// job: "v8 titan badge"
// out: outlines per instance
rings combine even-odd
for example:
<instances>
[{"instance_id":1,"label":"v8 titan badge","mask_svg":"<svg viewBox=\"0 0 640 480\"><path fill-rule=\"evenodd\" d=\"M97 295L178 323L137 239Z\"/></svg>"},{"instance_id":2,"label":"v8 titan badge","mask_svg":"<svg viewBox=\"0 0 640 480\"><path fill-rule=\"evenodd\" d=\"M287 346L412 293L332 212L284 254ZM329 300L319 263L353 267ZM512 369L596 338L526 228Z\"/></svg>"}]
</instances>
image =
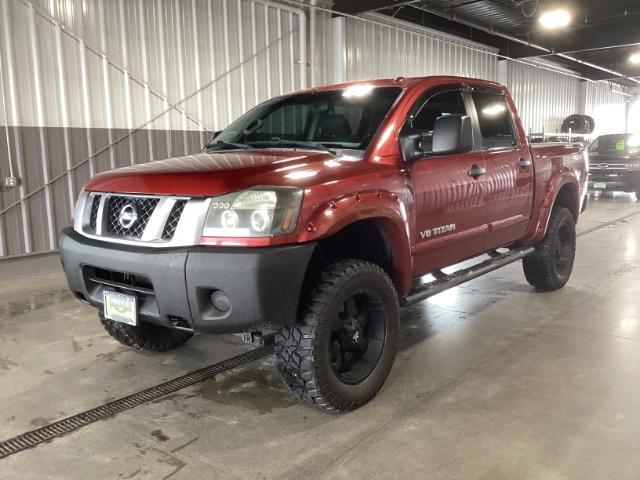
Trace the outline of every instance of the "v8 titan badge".
<instances>
[{"instance_id":1,"label":"v8 titan badge","mask_svg":"<svg viewBox=\"0 0 640 480\"><path fill-rule=\"evenodd\" d=\"M456 226L455 222L450 224L436 227L419 232L420 238L423 240L433 237L441 235L445 233L454 231L456 230Z\"/></svg>"}]
</instances>

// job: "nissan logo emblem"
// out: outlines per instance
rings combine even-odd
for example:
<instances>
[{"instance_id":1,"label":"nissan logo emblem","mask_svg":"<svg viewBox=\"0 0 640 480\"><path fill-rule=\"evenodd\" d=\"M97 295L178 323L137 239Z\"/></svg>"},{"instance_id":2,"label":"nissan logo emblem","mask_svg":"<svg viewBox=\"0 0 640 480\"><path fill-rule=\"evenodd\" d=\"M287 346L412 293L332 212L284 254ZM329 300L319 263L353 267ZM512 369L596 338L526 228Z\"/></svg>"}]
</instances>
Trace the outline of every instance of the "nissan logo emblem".
<instances>
[{"instance_id":1,"label":"nissan logo emblem","mask_svg":"<svg viewBox=\"0 0 640 480\"><path fill-rule=\"evenodd\" d=\"M128 229L137 221L138 217L137 209L134 204L130 203L122 208L120 212L118 220L120 224L123 228Z\"/></svg>"}]
</instances>

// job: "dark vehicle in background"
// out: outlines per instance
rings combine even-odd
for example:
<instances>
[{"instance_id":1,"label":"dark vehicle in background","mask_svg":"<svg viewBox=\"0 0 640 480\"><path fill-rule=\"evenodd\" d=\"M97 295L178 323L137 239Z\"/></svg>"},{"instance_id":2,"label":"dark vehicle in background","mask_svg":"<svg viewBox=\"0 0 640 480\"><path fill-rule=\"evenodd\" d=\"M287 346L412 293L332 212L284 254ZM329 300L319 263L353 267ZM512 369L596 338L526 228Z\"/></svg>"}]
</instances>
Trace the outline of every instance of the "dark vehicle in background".
<instances>
[{"instance_id":1,"label":"dark vehicle in background","mask_svg":"<svg viewBox=\"0 0 640 480\"><path fill-rule=\"evenodd\" d=\"M636 194L636 198L640 201L640 135L628 134L613 134L598 137L589 147L590 161L588 189L594 191L618 191Z\"/></svg>"}]
</instances>

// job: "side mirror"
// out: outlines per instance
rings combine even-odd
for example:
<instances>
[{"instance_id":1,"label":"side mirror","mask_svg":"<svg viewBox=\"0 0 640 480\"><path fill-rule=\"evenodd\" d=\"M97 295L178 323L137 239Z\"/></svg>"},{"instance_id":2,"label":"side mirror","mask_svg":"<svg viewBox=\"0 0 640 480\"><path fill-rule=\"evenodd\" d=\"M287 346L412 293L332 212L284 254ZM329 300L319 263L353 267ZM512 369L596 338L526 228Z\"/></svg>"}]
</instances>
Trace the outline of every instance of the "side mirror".
<instances>
[{"instance_id":1,"label":"side mirror","mask_svg":"<svg viewBox=\"0 0 640 480\"><path fill-rule=\"evenodd\" d=\"M455 114L457 115L442 116L436 119L434 127L432 153L434 155L442 155L464 153L471 151L473 148L473 140L472 125L470 117L466 115Z\"/></svg>"},{"instance_id":2,"label":"side mirror","mask_svg":"<svg viewBox=\"0 0 640 480\"><path fill-rule=\"evenodd\" d=\"M425 146L426 140L427 142L431 136L428 131L420 130L407 129L400 133L400 141L401 149L405 162L410 162L424 157L427 153Z\"/></svg>"}]
</instances>

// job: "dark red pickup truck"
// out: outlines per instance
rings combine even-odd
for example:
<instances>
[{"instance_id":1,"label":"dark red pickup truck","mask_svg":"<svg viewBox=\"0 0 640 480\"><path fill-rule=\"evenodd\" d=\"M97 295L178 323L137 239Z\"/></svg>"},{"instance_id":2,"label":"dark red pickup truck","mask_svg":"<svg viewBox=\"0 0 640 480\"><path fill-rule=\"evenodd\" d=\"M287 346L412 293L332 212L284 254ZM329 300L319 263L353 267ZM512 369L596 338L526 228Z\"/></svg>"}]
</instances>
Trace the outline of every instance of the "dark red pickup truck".
<instances>
[{"instance_id":1,"label":"dark red pickup truck","mask_svg":"<svg viewBox=\"0 0 640 480\"><path fill-rule=\"evenodd\" d=\"M62 231L59 248L70 287L77 297L98 308L103 325L114 338L133 348L160 351L180 346L195 333L251 332L254 336L275 334L276 365L287 384L304 401L335 412L354 409L370 400L384 383L395 357L399 326L399 306L410 304L522 258L526 280L538 289L559 290L569 279L575 255L575 227L586 191L587 174L586 153L580 144L528 144L509 92L499 84L459 77L425 77L334 85L282 96L258 105L214 137L201 154L138 165L100 174L88 182L77 203L74 227ZM489 258L448 275L441 268L484 254Z\"/></svg>"}]
</instances>

